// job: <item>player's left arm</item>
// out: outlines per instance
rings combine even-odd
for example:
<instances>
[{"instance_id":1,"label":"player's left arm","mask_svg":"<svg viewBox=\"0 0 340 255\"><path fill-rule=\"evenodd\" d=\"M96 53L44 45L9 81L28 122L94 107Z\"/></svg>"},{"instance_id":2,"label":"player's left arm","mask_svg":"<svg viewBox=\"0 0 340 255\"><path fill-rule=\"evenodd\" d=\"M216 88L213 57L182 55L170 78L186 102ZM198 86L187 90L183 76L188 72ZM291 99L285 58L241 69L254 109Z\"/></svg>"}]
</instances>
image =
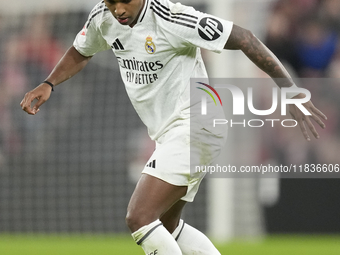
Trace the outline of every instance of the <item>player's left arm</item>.
<instances>
[{"instance_id":1,"label":"player's left arm","mask_svg":"<svg viewBox=\"0 0 340 255\"><path fill-rule=\"evenodd\" d=\"M255 64L272 78L280 88L285 87L290 87L294 84L289 74L277 57L249 30L240 27L234 24L230 36L223 49L232 50L240 50ZM290 105L289 108L290 112L293 117L297 121L306 140L311 141L307 131L306 124L316 139L320 137L311 121L312 118L316 122L324 129L325 125L322 120L326 120L327 118L320 110L315 107L311 101L304 104L306 108L312 115L308 116L303 114L295 105ZM305 94L299 94L293 98L304 98Z\"/></svg>"}]
</instances>

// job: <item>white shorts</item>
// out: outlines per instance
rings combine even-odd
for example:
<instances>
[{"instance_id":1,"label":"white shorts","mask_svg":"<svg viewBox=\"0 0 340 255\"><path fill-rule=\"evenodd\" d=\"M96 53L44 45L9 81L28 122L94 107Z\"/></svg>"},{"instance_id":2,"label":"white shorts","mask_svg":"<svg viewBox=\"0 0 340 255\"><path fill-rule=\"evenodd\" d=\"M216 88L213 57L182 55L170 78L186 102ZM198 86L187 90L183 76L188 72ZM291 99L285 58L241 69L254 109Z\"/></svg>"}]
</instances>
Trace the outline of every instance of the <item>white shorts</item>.
<instances>
[{"instance_id":1,"label":"white shorts","mask_svg":"<svg viewBox=\"0 0 340 255\"><path fill-rule=\"evenodd\" d=\"M191 166L194 170L194 166L209 165L216 159L225 143L226 139L226 134L223 136L218 136L204 129L199 129L196 131L190 130L190 126L184 125L182 126L178 126L168 131L156 140L156 148L154 152L145 167L142 173L143 173L153 176L173 185L180 186L186 186L188 187L186 195L180 199L188 202L192 202L197 192L205 173L190 171Z\"/></svg>"}]
</instances>

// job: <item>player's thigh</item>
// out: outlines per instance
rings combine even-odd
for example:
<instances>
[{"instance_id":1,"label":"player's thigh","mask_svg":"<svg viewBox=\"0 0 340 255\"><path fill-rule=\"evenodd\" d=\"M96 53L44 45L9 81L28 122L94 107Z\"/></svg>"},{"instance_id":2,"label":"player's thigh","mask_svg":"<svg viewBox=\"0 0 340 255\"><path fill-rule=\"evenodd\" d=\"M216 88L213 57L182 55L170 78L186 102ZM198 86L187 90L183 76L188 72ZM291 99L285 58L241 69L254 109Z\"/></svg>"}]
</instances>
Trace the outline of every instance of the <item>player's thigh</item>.
<instances>
[{"instance_id":1,"label":"player's thigh","mask_svg":"<svg viewBox=\"0 0 340 255\"><path fill-rule=\"evenodd\" d=\"M128 206L127 218L126 218L128 226L132 232L136 231L141 227L150 223L158 219L186 194L187 190L187 186L175 186L155 177L143 173L133 193Z\"/></svg>"}]
</instances>

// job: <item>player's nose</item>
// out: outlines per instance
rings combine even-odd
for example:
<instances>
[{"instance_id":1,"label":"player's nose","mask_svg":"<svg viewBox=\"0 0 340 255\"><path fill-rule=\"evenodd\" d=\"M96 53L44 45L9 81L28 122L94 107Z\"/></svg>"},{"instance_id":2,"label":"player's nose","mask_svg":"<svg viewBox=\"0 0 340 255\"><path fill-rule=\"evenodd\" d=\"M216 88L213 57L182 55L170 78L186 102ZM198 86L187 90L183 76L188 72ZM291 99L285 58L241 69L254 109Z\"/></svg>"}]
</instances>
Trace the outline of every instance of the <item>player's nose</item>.
<instances>
[{"instance_id":1,"label":"player's nose","mask_svg":"<svg viewBox=\"0 0 340 255\"><path fill-rule=\"evenodd\" d=\"M119 3L117 3L115 7L115 13L117 17L123 16L125 13L126 12L123 4Z\"/></svg>"}]
</instances>

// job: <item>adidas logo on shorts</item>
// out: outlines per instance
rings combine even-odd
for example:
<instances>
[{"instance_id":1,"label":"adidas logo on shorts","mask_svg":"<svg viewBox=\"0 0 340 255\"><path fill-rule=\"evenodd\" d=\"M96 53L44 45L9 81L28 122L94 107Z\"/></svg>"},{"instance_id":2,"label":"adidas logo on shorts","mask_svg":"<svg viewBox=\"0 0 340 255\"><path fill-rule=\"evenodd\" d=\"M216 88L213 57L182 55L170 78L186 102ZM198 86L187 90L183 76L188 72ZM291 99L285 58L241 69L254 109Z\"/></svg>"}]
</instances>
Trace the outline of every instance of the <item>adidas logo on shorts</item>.
<instances>
[{"instance_id":1,"label":"adidas logo on shorts","mask_svg":"<svg viewBox=\"0 0 340 255\"><path fill-rule=\"evenodd\" d=\"M145 166L148 167L156 168L156 160L154 160L150 162Z\"/></svg>"}]
</instances>

